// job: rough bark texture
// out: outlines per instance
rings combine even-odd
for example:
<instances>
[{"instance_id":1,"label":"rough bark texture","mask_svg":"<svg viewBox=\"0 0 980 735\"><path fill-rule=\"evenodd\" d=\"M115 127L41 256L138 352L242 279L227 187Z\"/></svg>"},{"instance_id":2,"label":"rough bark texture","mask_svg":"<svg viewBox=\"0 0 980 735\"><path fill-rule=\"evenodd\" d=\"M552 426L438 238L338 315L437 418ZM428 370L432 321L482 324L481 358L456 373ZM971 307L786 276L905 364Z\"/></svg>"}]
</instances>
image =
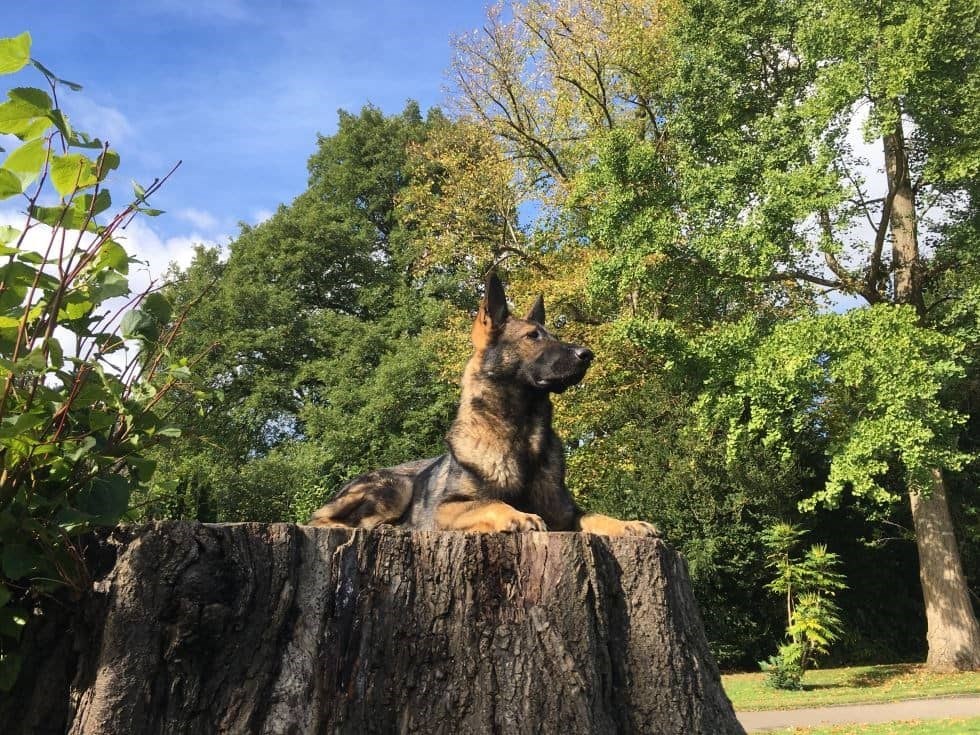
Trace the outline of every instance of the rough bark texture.
<instances>
[{"instance_id":1,"label":"rough bark texture","mask_svg":"<svg viewBox=\"0 0 980 735\"><path fill-rule=\"evenodd\" d=\"M546 533L471 535L391 530L370 532L274 525L210 525L168 523L117 532L99 548L116 552L89 596L72 609L49 610L28 631L34 652L13 696L0 706L3 733L151 734L156 733L679 733L742 733L709 653L683 559L659 540Z\"/></svg>"},{"instance_id":2,"label":"rough bark texture","mask_svg":"<svg viewBox=\"0 0 980 735\"><path fill-rule=\"evenodd\" d=\"M925 312L921 283L915 198L912 186L902 124L900 118L893 134L884 136L885 168L891 202L889 217L892 236L893 266L893 284L896 303L913 305L920 317Z\"/></svg>"},{"instance_id":3,"label":"rough bark texture","mask_svg":"<svg viewBox=\"0 0 980 735\"><path fill-rule=\"evenodd\" d=\"M933 469L933 486L931 496L925 497L912 493L910 499L920 561L920 576L926 608L928 649L927 666L936 671L980 670L980 629L972 606L949 511L945 485L941 471Z\"/></svg>"}]
</instances>

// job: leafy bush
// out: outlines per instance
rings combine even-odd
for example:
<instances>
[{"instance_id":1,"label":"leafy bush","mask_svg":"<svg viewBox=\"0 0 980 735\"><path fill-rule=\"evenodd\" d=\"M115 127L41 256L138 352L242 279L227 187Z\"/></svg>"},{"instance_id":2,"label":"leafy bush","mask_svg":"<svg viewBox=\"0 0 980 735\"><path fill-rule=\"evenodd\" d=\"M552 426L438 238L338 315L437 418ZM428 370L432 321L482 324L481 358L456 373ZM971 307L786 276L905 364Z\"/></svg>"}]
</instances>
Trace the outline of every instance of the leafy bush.
<instances>
[{"instance_id":1,"label":"leafy bush","mask_svg":"<svg viewBox=\"0 0 980 735\"><path fill-rule=\"evenodd\" d=\"M786 690L799 690L803 688L802 683L804 672L802 663L803 655L803 646L795 642L791 642L781 645L777 654L771 657L766 661L760 662L760 668L767 673L767 683L774 688Z\"/></svg>"},{"instance_id":2,"label":"leafy bush","mask_svg":"<svg viewBox=\"0 0 980 735\"><path fill-rule=\"evenodd\" d=\"M78 591L86 585L86 568L78 546L78 535L95 527L115 524L126 513L132 489L151 484L155 466L142 453L157 440L180 433L154 412L159 400L187 373L187 366L170 361L167 349L183 319L172 317L169 301L157 292L132 293L127 275L132 260L115 236L134 216L160 214L146 203L167 177L145 188L134 184L134 200L100 225L99 220L112 204L105 177L119 165L119 156L104 143L74 129L57 101L59 91L79 89L30 58L31 37L25 34L0 40L0 74L13 74L32 64L43 76L48 88L13 87L0 105L0 132L20 141L0 165L0 200L16 198L24 205L23 227L0 226L0 690L10 689L20 668L19 638L40 597L66 585Z\"/></svg>"}]
</instances>

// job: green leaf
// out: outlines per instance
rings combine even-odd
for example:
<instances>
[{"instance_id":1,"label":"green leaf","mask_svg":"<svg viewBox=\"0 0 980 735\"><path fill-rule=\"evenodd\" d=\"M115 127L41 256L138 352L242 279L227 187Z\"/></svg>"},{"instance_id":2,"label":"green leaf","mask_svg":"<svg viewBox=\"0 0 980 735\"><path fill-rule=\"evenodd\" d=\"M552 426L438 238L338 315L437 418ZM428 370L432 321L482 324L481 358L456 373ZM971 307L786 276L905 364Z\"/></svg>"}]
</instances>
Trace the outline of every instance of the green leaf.
<instances>
[{"instance_id":1,"label":"green leaf","mask_svg":"<svg viewBox=\"0 0 980 735\"><path fill-rule=\"evenodd\" d=\"M16 255L20 261L34 265L40 265L44 263L44 259L43 255L34 251L22 251Z\"/></svg>"},{"instance_id":2,"label":"green leaf","mask_svg":"<svg viewBox=\"0 0 980 735\"><path fill-rule=\"evenodd\" d=\"M39 136L49 127L51 122L50 117L41 112L34 105L19 99L10 99L0 105L0 132L14 135L24 139L28 139Z\"/></svg>"},{"instance_id":3,"label":"green leaf","mask_svg":"<svg viewBox=\"0 0 980 735\"><path fill-rule=\"evenodd\" d=\"M130 496L130 486L126 478L118 475L113 475L105 478L96 478L89 487L79 493L78 506L81 511L97 516L99 523L114 524L127 510Z\"/></svg>"},{"instance_id":4,"label":"green leaf","mask_svg":"<svg viewBox=\"0 0 980 735\"><path fill-rule=\"evenodd\" d=\"M4 585L0 583L0 609L7 604L11 598L11 594L8 588Z\"/></svg>"},{"instance_id":5,"label":"green leaf","mask_svg":"<svg viewBox=\"0 0 980 735\"><path fill-rule=\"evenodd\" d=\"M80 213L84 213L93 217L107 210L111 205L111 197L108 189L102 189L94 196L91 194L85 194L76 198L73 204L73 208Z\"/></svg>"},{"instance_id":6,"label":"green leaf","mask_svg":"<svg viewBox=\"0 0 980 735\"><path fill-rule=\"evenodd\" d=\"M119 154L110 149L104 151L100 157L97 165L100 173L99 180L103 180L107 176L109 172L118 168L120 161Z\"/></svg>"},{"instance_id":7,"label":"green leaf","mask_svg":"<svg viewBox=\"0 0 980 735\"><path fill-rule=\"evenodd\" d=\"M51 98L47 93L40 89L32 87L19 87L13 89L8 92L8 97L13 100L19 100L31 105L36 109L39 116L45 115L53 109L53 102Z\"/></svg>"},{"instance_id":8,"label":"green leaf","mask_svg":"<svg viewBox=\"0 0 980 735\"><path fill-rule=\"evenodd\" d=\"M0 199L6 199L21 193L22 191L22 184L20 179L13 173L5 168L0 168Z\"/></svg>"},{"instance_id":9,"label":"green leaf","mask_svg":"<svg viewBox=\"0 0 980 735\"><path fill-rule=\"evenodd\" d=\"M144 339L148 341L155 339L157 332L156 320L148 313L139 308L126 313L121 322L120 329L120 334L126 339Z\"/></svg>"},{"instance_id":10,"label":"green leaf","mask_svg":"<svg viewBox=\"0 0 980 735\"><path fill-rule=\"evenodd\" d=\"M40 62L36 60L31 60L31 62L35 68L42 72L49 81L53 83L57 82L58 78L53 72Z\"/></svg>"},{"instance_id":11,"label":"green leaf","mask_svg":"<svg viewBox=\"0 0 980 735\"><path fill-rule=\"evenodd\" d=\"M0 266L0 281L6 289L14 286L21 285L27 287L33 283L37 270L29 265L18 261L14 261Z\"/></svg>"},{"instance_id":12,"label":"green leaf","mask_svg":"<svg viewBox=\"0 0 980 735\"><path fill-rule=\"evenodd\" d=\"M27 142L10 153L2 165L4 169L14 174L20 181L22 191L40 175L47 157L47 150L44 138L37 138Z\"/></svg>"},{"instance_id":13,"label":"green leaf","mask_svg":"<svg viewBox=\"0 0 980 735\"><path fill-rule=\"evenodd\" d=\"M94 307L94 303L82 293L74 292L67 297L64 302L62 307L62 311L64 318L70 321L86 317L91 312Z\"/></svg>"},{"instance_id":14,"label":"green leaf","mask_svg":"<svg viewBox=\"0 0 980 735\"><path fill-rule=\"evenodd\" d=\"M92 289L92 297L96 304L101 303L107 299L119 296L123 296L130 293L129 283L127 278L123 275L115 271L105 271L99 274L99 284Z\"/></svg>"},{"instance_id":15,"label":"green leaf","mask_svg":"<svg viewBox=\"0 0 980 735\"><path fill-rule=\"evenodd\" d=\"M76 229L84 229L88 231L94 231L98 229L97 225L88 215L87 210L83 208L84 202L80 196L70 205L60 205L49 207L35 206L30 208L30 215L36 220L53 228Z\"/></svg>"},{"instance_id":16,"label":"green leaf","mask_svg":"<svg viewBox=\"0 0 980 735\"><path fill-rule=\"evenodd\" d=\"M19 310L28 289L33 281L36 274L36 269L25 263L18 261L11 261L0 267L0 283L4 287L0 294L0 310L15 309Z\"/></svg>"},{"instance_id":17,"label":"green leaf","mask_svg":"<svg viewBox=\"0 0 980 735\"><path fill-rule=\"evenodd\" d=\"M96 269L108 268L124 274L128 272L129 262L129 258L124 248L114 240L107 240L102 246L96 262Z\"/></svg>"},{"instance_id":18,"label":"green leaf","mask_svg":"<svg viewBox=\"0 0 980 735\"><path fill-rule=\"evenodd\" d=\"M25 577L34 569L37 559L38 551L22 543L5 543L0 558L0 566L8 579L16 581Z\"/></svg>"},{"instance_id":19,"label":"green leaf","mask_svg":"<svg viewBox=\"0 0 980 735\"><path fill-rule=\"evenodd\" d=\"M95 518L92 514L85 513L75 508L69 506L65 506L60 509L56 515L54 520L58 527L68 533L78 532L87 528Z\"/></svg>"},{"instance_id":20,"label":"green leaf","mask_svg":"<svg viewBox=\"0 0 980 735\"><path fill-rule=\"evenodd\" d=\"M74 134L70 124L67 118L62 112L61 110L55 109L48 112L48 118L62 134L66 140L71 140Z\"/></svg>"},{"instance_id":21,"label":"green leaf","mask_svg":"<svg viewBox=\"0 0 980 735\"><path fill-rule=\"evenodd\" d=\"M160 292L154 292L147 295L140 305L140 309L147 312L158 322L162 324L166 323L170 318L172 314L172 306L169 300Z\"/></svg>"},{"instance_id":22,"label":"green leaf","mask_svg":"<svg viewBox=\"0 0 980 735\"><path fill-rule=\"evenodd\" d=\"M77 447L66 455L69 460L74 463L78 461L94 448L97 442L95 438L91 436L85 436L79 443Z\"/></svg>"},{"instance_id":23,"label":"green leaf","mask_svg":"<svg viewBox=\"0 0 980 735\"><path fill-rule=\"evenodd\" d=\"M70 147L89 149L103 149L103 144L99 138L94 138L83 132L74 130L72 136L67 140Z\"/></svg>"},{"instance_id":24,"label":"green leaf","mask_svg":"<svg viewBox=\"0 0 980 735\"><path fill-rule=\"evenodd\" d=\"M28 32L24 32L17 36L0 39L0 74L10 74L18 71L24 67L30 60L31 37Z\"/></svg>"},{"instance_id":25,"label":"green leaf","mask_svg":"<svg viewBox=\"0 0 980 735\"><path fill-rule=\"evenodd\" d=\"M134 456L129 459L129 463L136 474L139 482L144 483L149 482L152 478L156 471L157 465L157 461L139 456Z\"/></svg>"},{"instance_id":26,"label":"green leaf","mask_svg":"<svg viewBox=\"0 0 980 735\"><path fill-rule=\"evenodd\" d=\"M78 84L58 77L49 69L40 62L32 58L31 63L48 78L50 82L60 84L74 91L80 91L83 87Z\"/></svg>"},{"instance_id":27,"label":"green leaf","mask_svg":"<svg viewBox=\"0 0 980 735\"><path fill-rule=\"evenodd\" d=\"M101 431L110 427L116 422L117 414L93 409L89 411L88 420L88 425L90 430L97 432Z\"/></svg>"},{"instance_id":28,"label":"green leaf","mask_svg":"<svg viewBox=\"0 0 980 735\"><path fill-rule=\"evenodd\" d=\"M51 366L56 369L62 369L64 362L64 356L63 349L58 339L53 337L46 339L45 344L49 352L50 362Z\"/></svg>"},{"instance_id":29,"label":"green leaf","mask_svg":"<svg viewBox=\"0 0 980 735\"><path fill-rule=\"evenodd\" d=\"M96 174L96 164L90 159L82 154L70 154L62 156L53 156L50 168L50 178L55 188L61 196L65 196L74 191L92 186L98 182Z\"/></svg>"},{"instance_id":30,"label":"green leaf","mask_svg":"<svg viewBox=\"0 0 980 735\"><path fill-rule=\"evenodd\" d=\"M6 225L0 226L0 245L6 245L12 242L20 236L21 232L16 228ZM1 254L7 254L5 253L0 253Z\"/></svg>"}]
</instances>

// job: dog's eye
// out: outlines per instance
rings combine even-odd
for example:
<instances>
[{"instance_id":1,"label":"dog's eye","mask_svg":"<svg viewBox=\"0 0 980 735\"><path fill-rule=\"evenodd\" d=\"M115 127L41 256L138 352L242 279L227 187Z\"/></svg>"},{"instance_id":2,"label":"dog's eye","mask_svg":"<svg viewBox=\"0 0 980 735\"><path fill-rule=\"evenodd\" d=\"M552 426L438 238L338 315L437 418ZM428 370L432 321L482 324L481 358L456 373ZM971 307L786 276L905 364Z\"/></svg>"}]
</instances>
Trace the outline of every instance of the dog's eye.
<instances>
[{"instance_id":1,"label":"dog's eye","mask_svg":"<svg viewBox=\"0 0 980 735\"><path fill-rule=\"evenodd\" d=\"M537 330L533 330L535 331L530 332L525 335L525 338L532 340L537 340L541 338L541 333Z\"/></svg>"}]
</instances>

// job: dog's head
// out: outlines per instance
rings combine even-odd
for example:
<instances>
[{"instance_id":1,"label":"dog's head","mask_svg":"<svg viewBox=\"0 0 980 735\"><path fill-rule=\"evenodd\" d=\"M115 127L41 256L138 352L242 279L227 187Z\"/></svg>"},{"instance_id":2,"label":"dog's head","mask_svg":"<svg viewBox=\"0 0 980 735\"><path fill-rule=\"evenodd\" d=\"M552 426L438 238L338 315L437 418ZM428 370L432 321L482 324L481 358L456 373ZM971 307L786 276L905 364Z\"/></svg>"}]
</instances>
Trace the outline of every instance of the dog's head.
<instances>
[{"instance_id":1,"label":"dog's head","mask_svg":"<svg viewBox=\"0 0 980 735\"><path fill-rule=\"evenodd\" d=\"M481 373L491 379L519 383L533 390L559 393L582 380L594 356L588 348L560 341L544 328L545 314L543 299L540 295L523 320L510 315L503 287L495 273L487 278L485 294L473 326L473 342L481 361Z\"/></svg>"}]
</instances>

